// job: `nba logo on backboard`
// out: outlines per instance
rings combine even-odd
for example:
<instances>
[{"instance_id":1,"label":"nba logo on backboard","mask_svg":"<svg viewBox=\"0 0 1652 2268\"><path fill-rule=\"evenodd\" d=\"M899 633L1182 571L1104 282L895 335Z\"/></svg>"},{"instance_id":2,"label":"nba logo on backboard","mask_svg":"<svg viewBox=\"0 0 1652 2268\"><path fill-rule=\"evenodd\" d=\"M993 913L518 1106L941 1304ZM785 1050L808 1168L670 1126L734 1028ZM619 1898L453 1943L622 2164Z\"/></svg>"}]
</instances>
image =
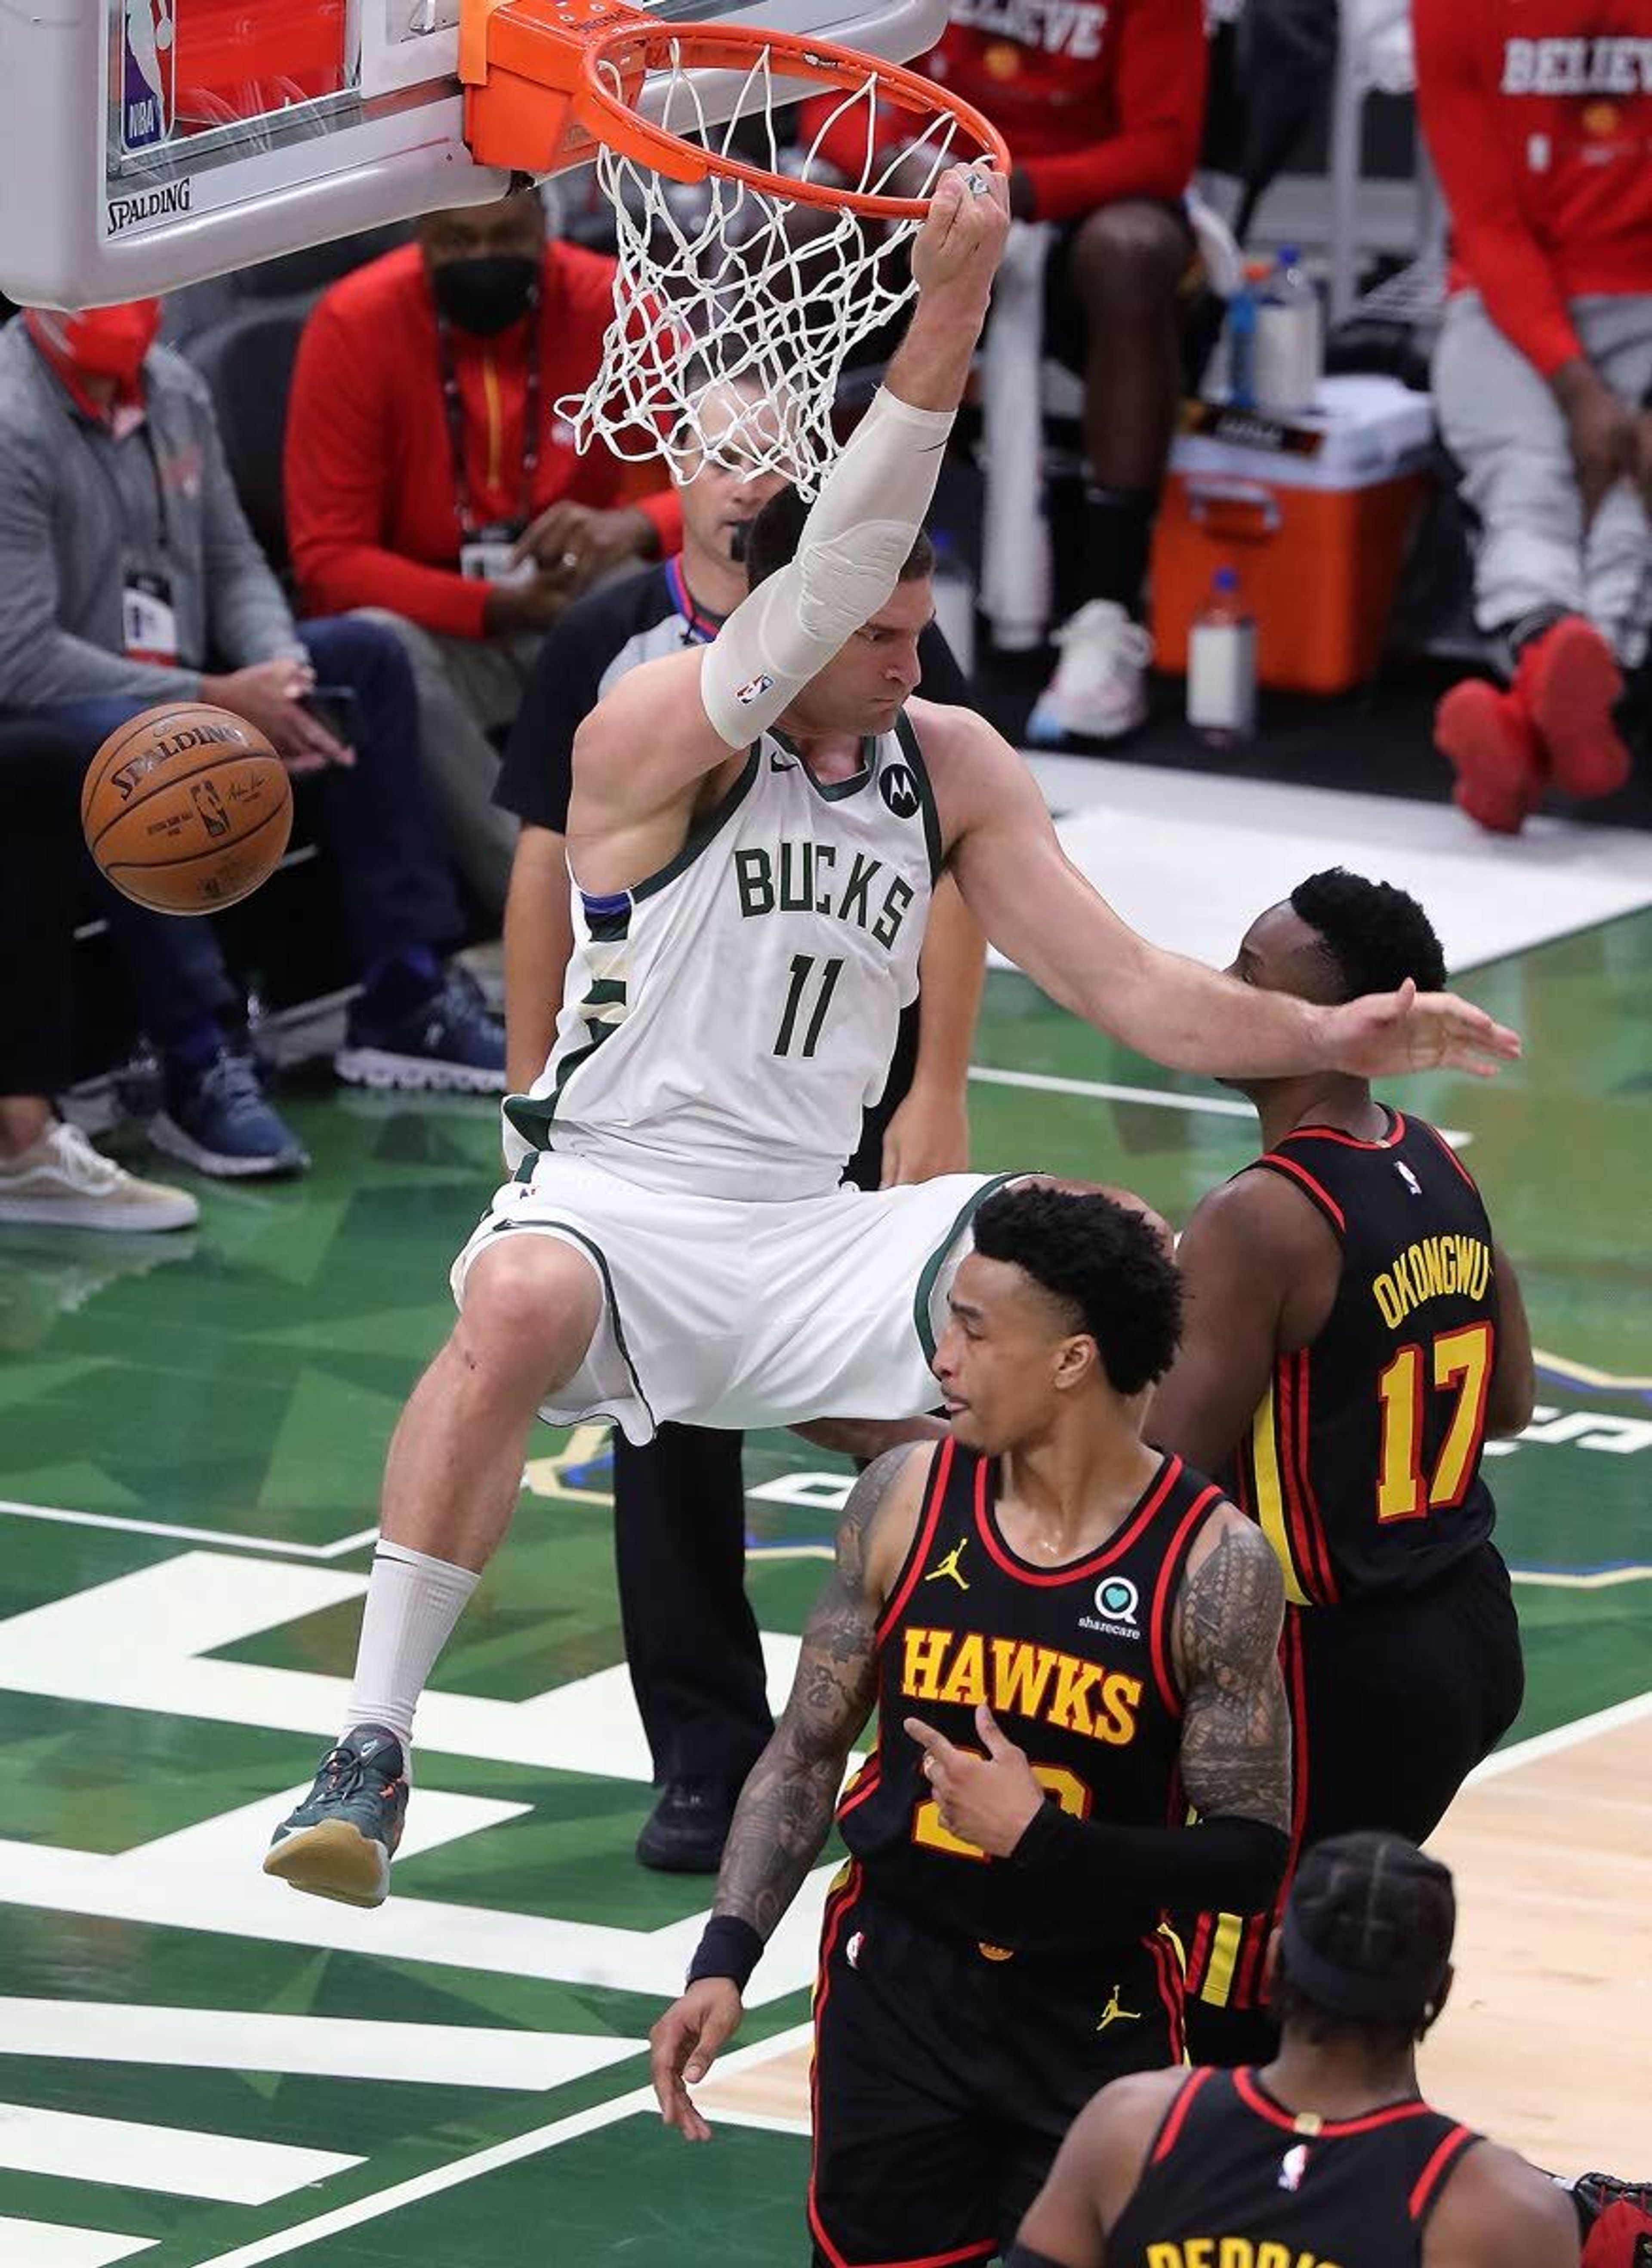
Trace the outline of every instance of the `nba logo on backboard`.
<instances>
[{"instance_id":1,"label":"nba logo on backboard","mask_svg":"<svg viewBox=\"0 0 1652 2268\"><path fill-rule=\"evenodd\" d=\"M121 140L122 150L129 153L154 148L169 140L173 126L175 79L175 0L123 0L123 17Z\"/></svg>"}]
</instances>

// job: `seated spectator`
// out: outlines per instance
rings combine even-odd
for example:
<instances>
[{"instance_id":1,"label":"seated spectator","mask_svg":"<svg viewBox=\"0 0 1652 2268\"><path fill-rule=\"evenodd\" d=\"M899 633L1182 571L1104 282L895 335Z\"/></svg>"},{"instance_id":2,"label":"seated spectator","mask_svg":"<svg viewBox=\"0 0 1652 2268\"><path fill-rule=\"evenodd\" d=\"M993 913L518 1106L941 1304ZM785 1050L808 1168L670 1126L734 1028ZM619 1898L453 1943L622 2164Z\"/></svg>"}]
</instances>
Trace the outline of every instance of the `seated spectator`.
<instances>
[{"instance_id":1,"label":"seated spectator","mask_svg":"<svg viewBox=\"0 0 1652 2268\"><path fill-rule=\"evenodd\" d=\"M123 722L161 701L208 701L232 710L262 732L295 774L315 773L315 824L333 854L343 909L362 985L336 1066L343 1079L375 1085L496 1091L504 1068L503 1032L482 1012L468 981L446 973L439 953L461 930L454 888L420 777L417 706L409 663L393 637L357 621L313 622L298 632L231 488L205 385L177 356L152 345L159 302L150 300L70 317L33 309L0 335L0 707L29 712L73 745L74 787L102 740ZM207 1174L238 1176L299 1170L306 1161L301 1145L265 1100L254 1061L234 1034L240 1006L210 921L151 913L99 885L145 1027L164 1057L166 1100L150 1130L157 1145Z\"/></svg>"},{"instance_id":2,"label":"seated spectator","mask_svg":"<svg viewBox=\"0 0 1652 2268\"><path fill-rule=\"evenodd\" d=\"M1181 291L1196 250L1184 202L1195 170L1203 124L1207 51L1202 0L1072 0L1071 6L1028 6L1021 0L958 0L940 45L913 66L977 107L1003 133L1011 151L1010 201L1016 217L1055 224L1047 274L1046 349L1084 373L1084 437L1088 475L1083 509L1083 604L1057 635L1062 659L1029 728L1040 739L1117 737L1146 721L1145 670L1152 648L1140 620L1152 529L1182 395ZM821 147L839 168L858 180L864 158L864 114L846 107ZM837 97L805 111L817 131ZM891 144L903 130L896 114L884 113Z\"/></svg>"},{"instance_id":3,"label":"seated spectator","mask_svg":"<svg viewBox=\"0 0 1652 2268\"><path fill-rule=\"evenodd\" d=\"M199 1216L195 1199L185 1192L141 1181L93 1148L79 1130L57 1116L51 1099L70 1085L70 979L75 899L85 859L78 821L79 749L74 741L42 725L0 721L0 792L4 798L5 823L0 830L0 964L9 974L0 990L0 1225L85 1227L128 1233L189 1227Z\"/></svg>"},{"instance_id":4,"label":"seated spectator","mask_svg":"<svg viewBox=\"0 0 1652 2268\"><path fill-rule=\"evenodd\" d=\"M1418 108L1451 218L1453 290L1434 359L1439 421L1478 526L1474 600L1479 628L1507 640L1514 667L1506 689L1479 681L1453 687L1436 711L1434 740L1457 770L1456 802L1485 828L1516 833L1551 784L1572 798L1608 796L1626 783L1632 761L1613 715L1626 669L1643 658L1652 615L1652 82L1647 0L1552 0L1537 15L1510 0L1416 0Z\"/></svg>"},{"instance_id":5,"label":"seated spectator","mask_svg":"<svg viewBox=\"0 0 1652 2268\"><path fill-rule=\"evenodd\" d=\"M741 1434L668 1424L642 1449L613 1434L616 1555L626 1660L660 1793L637 1844L640 1863L669 1871L716 1871L740 1787L772 1732L761 1639L745 1590L745 1513ZM505 923L506 1006L511 1084L525 1090L542 1070L550 1049L573 939L565 833L575 732L618 676L660 654L711 638L745 594L744 539L759 510L785 483L714 449L682 485L682 553L581 600L548 634L533 668L495 794L521 821ZM891 1186L967 1167L969 1135L964 1087L985 958L981 933L950 881L938 891L920 964L922 1001L904 1014L887 1090L867 1118L847 1176L863 1187ZM926 698L961 703L968 692L954 658L933 623L919 643ZM717 400L700 400L697 428L711 439L727 433Z\"/></svg>"},{"instance_id":6,"label":"seated spectator","mask_svg":"<svg viewBox=\"0 0 1652 2268\"><path fill-rule=\"evenodd\" d=\"M366 608L396 632L413 660L426 728L426 761L456 861L488 914L501 917L515 840L514 824L490 800L503 743L540 636L573 598L616 565L675 549L681 523L670 493L622 504L623 464L601 448L579 456L556 403L593 379L612 303L613 261L549 238L538 194L527 188L493 206L437 213L420 222L416 240L342 279L318 303L301 341L287 426L286 483L290 545L304 608L318 614Z\"/></svg>"}]
</instances>

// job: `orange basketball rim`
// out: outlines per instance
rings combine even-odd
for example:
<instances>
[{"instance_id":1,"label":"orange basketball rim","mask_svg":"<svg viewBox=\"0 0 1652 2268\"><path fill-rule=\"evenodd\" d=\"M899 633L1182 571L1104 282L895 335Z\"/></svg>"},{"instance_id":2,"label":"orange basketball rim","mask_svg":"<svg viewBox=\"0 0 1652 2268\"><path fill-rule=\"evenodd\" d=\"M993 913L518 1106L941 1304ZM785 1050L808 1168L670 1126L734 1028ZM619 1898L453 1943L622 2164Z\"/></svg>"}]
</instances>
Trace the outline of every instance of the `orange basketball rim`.
<instances>
[{"instance_id":1,"label":"orange basketball rim","mask_svg":"<svg viewBox=\"0 0 1652 2268\"><path fill-rule=\"evenodd\" d=\"M465 0L461 19L460 76L466 87L465 137L477 162L536 174L583 161L604 147L669 179L691 183L719 175L765 195L873 219L911 223L923 219L928 202L776 173L650 122L637 107L651 73L712 70L788 82L787 100L834 91L852 99L873 93L879 108L911 123L910 139L919 140L942 122L948 128L948 152L960 163L986 158L1007 173L1009 154L1000 134L980 113L922 75L839 45L754 26L663 21L620 0Z\"/></svg>"}]
</instances>

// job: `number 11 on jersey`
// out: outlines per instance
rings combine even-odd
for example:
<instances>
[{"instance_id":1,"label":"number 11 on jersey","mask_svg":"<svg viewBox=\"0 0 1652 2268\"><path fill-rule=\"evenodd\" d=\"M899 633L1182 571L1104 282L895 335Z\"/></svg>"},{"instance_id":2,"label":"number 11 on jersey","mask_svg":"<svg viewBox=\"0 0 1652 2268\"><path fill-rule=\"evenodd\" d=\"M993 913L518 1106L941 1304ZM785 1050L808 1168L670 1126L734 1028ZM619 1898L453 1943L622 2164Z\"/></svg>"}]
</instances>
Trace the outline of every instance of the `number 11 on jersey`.
<instances>
[{"instance_id":1,"label":"number 11 on jersey","mask_svg":"<svg viewBox=\"0 0 1652 2268\"><path fill-rule=\"evenodd\" d=\"M772 1053L782 1057L793 1053L793 1043L807 997L813 993L813 1005L798 1054L803 1058L814 1057L830 1005L844 964L841 957L818 961L815 956L799 954L791 959L788 993Z\"/></svg>"}]
</instances>

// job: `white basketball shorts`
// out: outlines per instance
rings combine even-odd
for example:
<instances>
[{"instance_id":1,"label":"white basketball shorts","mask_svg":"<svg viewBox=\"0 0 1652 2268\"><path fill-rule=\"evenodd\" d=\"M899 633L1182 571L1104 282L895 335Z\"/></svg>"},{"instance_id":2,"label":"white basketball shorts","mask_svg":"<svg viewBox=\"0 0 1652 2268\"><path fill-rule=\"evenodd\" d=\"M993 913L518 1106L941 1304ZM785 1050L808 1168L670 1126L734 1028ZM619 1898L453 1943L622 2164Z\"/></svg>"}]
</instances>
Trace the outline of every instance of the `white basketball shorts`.
<instances>
[{"instance_id":1,"label":"white basketball shorts","mask_svg":"<svg viewBox=\"0 0 1652 2268\"><path fill-rule=\"evenodd\" d=\"M530 1233L553 1237L583 1255L602 1284L604 1317L578 1372L540 1411L552 1424L610 1417L638 1447L671 1420L743 1430L831 1418L905 1418L935 1408L940 1394L929 1368L956 1267L970 1248L970 1223L981 1201L1020 1175L955 1174L874 1194L847 1188L806 1199L755 1203L642 1186L588 1157L545 1151L501 1188L450 1273L455 1300L462 1307L467 1279L479 1256L505 1236Z\"/></svg>"}]
</instances>

